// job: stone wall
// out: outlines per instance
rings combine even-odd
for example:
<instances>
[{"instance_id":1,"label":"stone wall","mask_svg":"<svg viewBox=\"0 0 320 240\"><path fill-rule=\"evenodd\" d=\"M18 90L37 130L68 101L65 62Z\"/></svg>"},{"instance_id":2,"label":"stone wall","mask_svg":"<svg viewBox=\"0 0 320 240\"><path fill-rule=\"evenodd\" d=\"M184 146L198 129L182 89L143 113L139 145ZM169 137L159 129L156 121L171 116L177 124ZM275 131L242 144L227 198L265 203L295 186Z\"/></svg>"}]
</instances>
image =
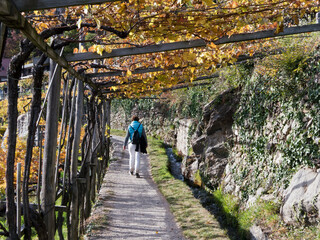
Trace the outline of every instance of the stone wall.
<instances>
[{"instance_id":1,"label":"stone wall","mask_svg":"<svg viewBox=\"0 0 320 240\"><path fill-rule=\"evenodd\" d=\"M22 114L17 118L17 136L20 138L26 138L28 134L28 126L30 119L30 112L26 112L28 113ZM1 148L4 149L6 149L6 142L8 135L8 128L7 128L2 138Z\"/></svg>"},{"instance_id":2,"label":"stone wall","mask_svg":"<svg viewBox=\"0 0 320 240\"><path fill-rule=\"evenodd\" d=\"M128 116L127 118L123 109L119 107L111 112L111 123L110 121L111 126L109 126L113 129L125 130L127 126L128 122Z\"/></svg>"},{"instance_id":3,"label":"stone wall","mask_svg":"<svg viewBox=\"0 0 320 240\"><path fill-rule=\"evenodd\" d=\"M213 189L221 187L224 192L236 196L245 207L253 206L257 199L280 202L282 206L281 210L282 218L288 224L307 224L320 222L320 191L319 187L320 155L320 94L320 76L316 76L301 83L295 91L290 93L285 89L274 88L268 82L253 78L241 92L235 90L227 91L209 104L205 106L203 118L197 129L196 134L192 142L193 154L184 159L182 167L184 177L194 182L199 182L199 175L201 178L201 184Z\"/></svg>"},{"instance_id":4,"label":"stone wall","mask_svg":"<svg viewBox=\"0 0 320 240\"><path fill-rule=\"evenodd\" d=\"M225 92L204 107L204 112L202 120L198 126L195 135L192 140L192 146L193 154L185 158L182 165L182 172L185 178L193 181L197 178L196 175L200 174L203 184L204 184L211 188L216 188L221 182L224 171L228 161L228 157L229 153L227 148L229 139L232 135L233 116L235 111L236 111L239 100L239 89L233 89Z\"/></svg>"},{"instance_id":5,"label":"stone wall","mask_svg":"<svg viewBox=\"0 0 320 240\"><path fill-rule=\"evenodd\" d=\"M178 121L179 125L177 129L177 133L176 146L177 149L182 155L187 156L189 153L190 144L191 136L191 130L193 122L191 119L182 119Z\"/></svg>"}]
</instances>

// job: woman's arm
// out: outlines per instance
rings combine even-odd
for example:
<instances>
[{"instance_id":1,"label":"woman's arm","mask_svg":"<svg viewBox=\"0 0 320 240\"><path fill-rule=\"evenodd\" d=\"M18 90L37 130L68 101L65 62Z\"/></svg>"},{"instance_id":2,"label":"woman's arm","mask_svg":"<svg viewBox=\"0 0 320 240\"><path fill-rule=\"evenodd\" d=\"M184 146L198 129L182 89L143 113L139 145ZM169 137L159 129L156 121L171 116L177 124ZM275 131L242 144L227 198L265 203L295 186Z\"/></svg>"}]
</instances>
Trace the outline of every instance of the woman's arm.
<instances>
[{"instance_id":1,"label":"woman's arm","mask_svg":"<svg viewBox=\"0 0 320 240\"><path fill-rule=\"evenodd\" d=\"M127 131L127 134L124 142L123 149L125 149L128 143L129 137L130 137L129 128Z\"/></svg>"}]
</instances>

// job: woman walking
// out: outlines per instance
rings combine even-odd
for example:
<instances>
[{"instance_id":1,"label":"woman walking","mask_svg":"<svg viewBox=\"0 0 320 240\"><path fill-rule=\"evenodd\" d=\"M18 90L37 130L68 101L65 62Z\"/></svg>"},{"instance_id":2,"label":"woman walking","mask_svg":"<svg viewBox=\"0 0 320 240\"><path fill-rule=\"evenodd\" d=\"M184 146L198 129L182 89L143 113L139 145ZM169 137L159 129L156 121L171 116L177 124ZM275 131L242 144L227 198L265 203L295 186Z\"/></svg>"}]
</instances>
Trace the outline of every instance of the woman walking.
<instances>
[{"instance_id":1,"label":"woman walking","mask_svg":"<svg viewBox=\"0 0 320 240\"><path fill-rule=\"evenodd\" d=\"M128 127L127 133L124 144L123 149L125 150L127 145L128 145L129 155L130 155L129 162L129 174L133 175L135 174L137 178L140 178L139 172L140 168L140 156L141 152L146 153L147 141L145 130L143 126L139 121L139 117L134 115L131 120L132 120L131 124Z\"/></svg>"}]
</instances>

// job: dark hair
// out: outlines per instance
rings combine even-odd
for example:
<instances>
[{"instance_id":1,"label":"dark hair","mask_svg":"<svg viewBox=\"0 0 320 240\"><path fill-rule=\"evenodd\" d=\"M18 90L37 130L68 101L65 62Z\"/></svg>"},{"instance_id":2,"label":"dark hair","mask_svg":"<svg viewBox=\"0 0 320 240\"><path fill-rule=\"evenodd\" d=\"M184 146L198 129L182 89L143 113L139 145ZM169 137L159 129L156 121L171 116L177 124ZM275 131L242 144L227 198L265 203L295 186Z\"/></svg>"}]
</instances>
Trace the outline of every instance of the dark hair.
<instances>
[{"instance_id":1,"label":"dark hair","mask_svg":"<svg viewBox=\"0 0 320 240\"><path fill-rule=\"evenodd\" d=\"M134 121L139 121L139 117L135 115L133 115L131 120Z\"/></svg>"}]
</instances>

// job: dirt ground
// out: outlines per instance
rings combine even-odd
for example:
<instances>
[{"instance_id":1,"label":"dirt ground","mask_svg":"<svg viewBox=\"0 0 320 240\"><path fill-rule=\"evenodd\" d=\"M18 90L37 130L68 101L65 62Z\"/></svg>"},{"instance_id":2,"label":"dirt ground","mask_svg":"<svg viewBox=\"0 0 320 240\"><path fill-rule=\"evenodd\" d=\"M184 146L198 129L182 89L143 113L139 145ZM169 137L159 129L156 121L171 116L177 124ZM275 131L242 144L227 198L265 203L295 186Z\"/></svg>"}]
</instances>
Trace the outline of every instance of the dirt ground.
<instances>
[{"instance_id":1,"label":"dirt ground","mask_svg":"<svg viewBox=\"0 0 320 240\"><path fill-rule=\"evenodd\" d=\"M128 171L129 155L127 150L123 151L122 148L124 138L112 136L114 147L113 158L117 159L112 162L104 179L97 202L88 223L87 234L85 239L95 240L100 239L144 239L149 240L160 239L181 240L185 239L177 225L169 209L169 205L157 188L151 177L148 155L141 155L141 162L140 179L130 175Z\"/></svg>"}]
</instances>

